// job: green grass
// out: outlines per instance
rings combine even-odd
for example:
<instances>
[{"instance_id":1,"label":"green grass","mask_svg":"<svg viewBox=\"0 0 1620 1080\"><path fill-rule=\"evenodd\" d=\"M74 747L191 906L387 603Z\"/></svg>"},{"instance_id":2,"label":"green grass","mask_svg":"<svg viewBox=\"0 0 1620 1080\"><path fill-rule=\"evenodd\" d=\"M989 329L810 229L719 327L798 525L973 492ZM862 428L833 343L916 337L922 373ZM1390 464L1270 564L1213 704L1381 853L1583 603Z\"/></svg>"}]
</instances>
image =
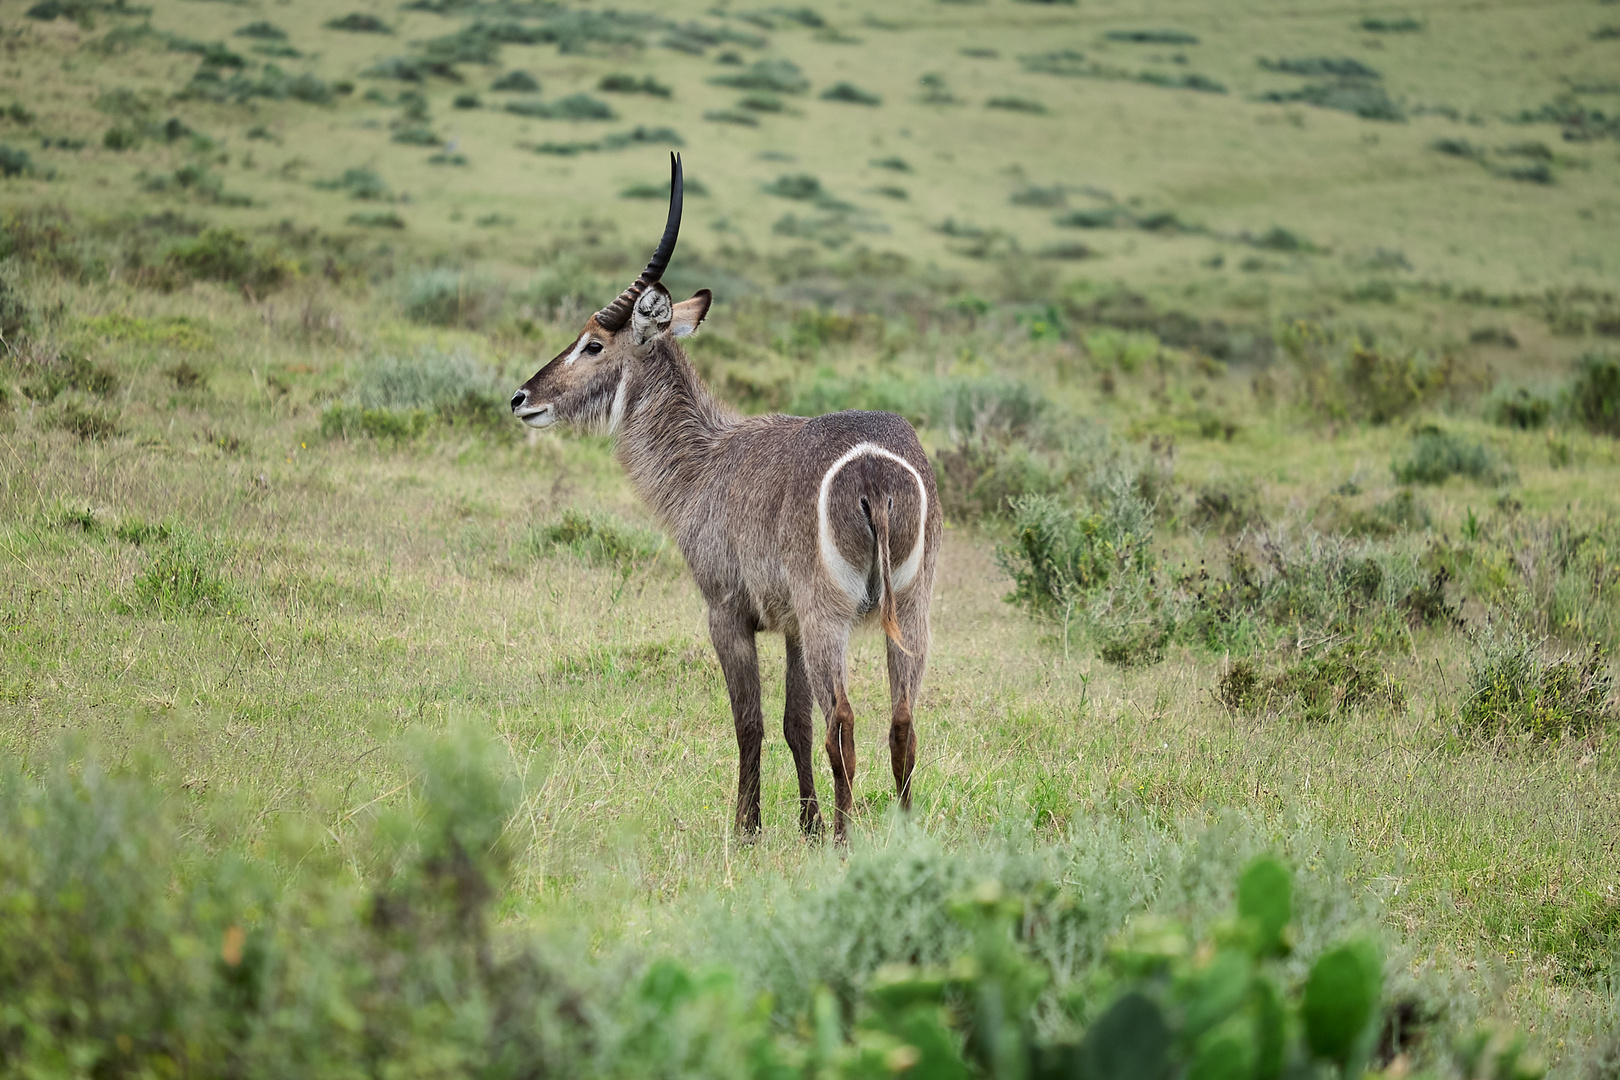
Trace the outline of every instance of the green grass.
<instances>
[{"instance_id":1,"label":"green grass","mask_svg":"<svg viewBox=\"0 0 1620 1080\"><path fill-rule=\"evenodd\" d=\"M819 985L857 998L901 947L871 927L914 927L925 965L955 955L943 906L984 878L1095 913L1067 982L1098 975L1108 937L1149 911L1215 932L1239 867L1264 849L1285 855L1309 901L1291 977L1358 921L1386 943L1386 984L1449 1010L1418 1066L1435 1070L1477 1017L1517 1023L1560 1077L1583 1078L1612 1030L1620 747L1606 682L1620 632L1616 344L1620 266L1611 99L1570 88L1609 80L1590 5L1359 14L1195 2L1170 12L905 0L870 25L843 9L718 13L678 2L643 30L583 6L494 21L420 4L380 11L392 34L327 29L335 11L299 0L268 11L161 0L149 21L98 8L86 18L21 19L0 262L0 749L35 783L57 755L149 770L153 844L175 843L181 868L241 857L285 884L304 855L355 905L385 877L379 823L425 809L415 732L467 731L512 766L496 924L576 972L608 1015L660 956L737 971L736 1030L761 990L779 1000L778 1030L809 1024ZM796 780L785 745L766 741L763 836L743 847L731 833L735 737L700 598L600 439L527 431L508 422L503 400L636 273L656 237L672 147L695 177L670 288L719 296L690 352L711 386L746 409L894 408L919 425L948 509L911 825L890 816L881 639L856 635L850 672L860 754L849 862L798 837ZM782 643L761 638L766 713L782 706ZM303 56L261 59L249 41L286 41ZM419 129L456 144L438 168ZM1518 646L1489 645L1481 628L1511 625Z\"/></svg>"}]
</instances>

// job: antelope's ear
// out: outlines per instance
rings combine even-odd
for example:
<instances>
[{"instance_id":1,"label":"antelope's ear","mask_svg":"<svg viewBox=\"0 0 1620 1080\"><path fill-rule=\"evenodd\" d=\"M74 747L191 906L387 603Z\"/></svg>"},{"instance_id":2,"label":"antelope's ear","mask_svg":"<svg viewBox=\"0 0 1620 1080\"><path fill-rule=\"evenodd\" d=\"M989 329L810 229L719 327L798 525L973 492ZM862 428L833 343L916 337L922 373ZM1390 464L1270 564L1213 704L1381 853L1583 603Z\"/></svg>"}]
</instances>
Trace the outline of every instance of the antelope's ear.
<instances>
[{"instance_id":1,"label":"antelope's ear","mask_svg":"<svg viewBox=\"0 0 1620 1080\"><path fill-rule=\"evenodd\" d=\"M705 317L712 303L712 294L710 290L704 289L696 293L692 298L674 305L671 327L674 336L681 337L689 336L695 332Z\"/></svg>"},{"instance_id":2,"label":"antelope's ear","mask_svg":"<svg viewBox=\"0 0 1620 1080\"><path fill-rule=\"evenodd\" d=\"M631 328L637 345L644 345L658 334L669 328L675 306L667 290L660 284L655 282L648 287L635 302L631 319Z\"/></svg>"}]
</instances>

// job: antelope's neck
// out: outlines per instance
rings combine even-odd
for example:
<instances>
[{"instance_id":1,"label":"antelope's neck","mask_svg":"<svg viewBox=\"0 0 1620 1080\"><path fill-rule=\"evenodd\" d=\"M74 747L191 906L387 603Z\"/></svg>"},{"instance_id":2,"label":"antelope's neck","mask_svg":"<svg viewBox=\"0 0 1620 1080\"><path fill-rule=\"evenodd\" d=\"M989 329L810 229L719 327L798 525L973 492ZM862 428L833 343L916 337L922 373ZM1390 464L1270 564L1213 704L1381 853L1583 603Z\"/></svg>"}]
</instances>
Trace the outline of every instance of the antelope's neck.
<instances>
[{"instance_id":1,"label":"antelope's neck","mask_svg":"<svg viewBox=\"0 0 1620 1080\"><path fill-rule=\"evenodd\" d=\"M684 507L691 505L704 484L714 477L712 463L723 435L736 423L737 417L713 398L677 345L659 342L629 385L623 416L617 432L616 453L641 497L671 526Z\"/></svg>"}]
</instances>

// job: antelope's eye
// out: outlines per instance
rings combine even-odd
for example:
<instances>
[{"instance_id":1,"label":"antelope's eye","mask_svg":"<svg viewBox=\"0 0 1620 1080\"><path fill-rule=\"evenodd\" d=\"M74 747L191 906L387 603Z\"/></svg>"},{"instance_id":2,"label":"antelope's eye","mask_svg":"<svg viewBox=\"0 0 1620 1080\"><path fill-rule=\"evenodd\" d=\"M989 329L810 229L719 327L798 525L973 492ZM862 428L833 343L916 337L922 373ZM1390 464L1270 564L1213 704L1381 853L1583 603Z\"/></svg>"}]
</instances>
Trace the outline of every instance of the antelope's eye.
<instances>
[{"instance_id":1,"label":"antelope's eye","mask_svg":"<svg viewBox=\"0 0 1620 1080\"><path fill-rule=\"evenodd\" d=\"M599 354L603 349L603 343L596 341L591 341L586 347L586 352L592 354Z\"/></svg>"}]
</instances>

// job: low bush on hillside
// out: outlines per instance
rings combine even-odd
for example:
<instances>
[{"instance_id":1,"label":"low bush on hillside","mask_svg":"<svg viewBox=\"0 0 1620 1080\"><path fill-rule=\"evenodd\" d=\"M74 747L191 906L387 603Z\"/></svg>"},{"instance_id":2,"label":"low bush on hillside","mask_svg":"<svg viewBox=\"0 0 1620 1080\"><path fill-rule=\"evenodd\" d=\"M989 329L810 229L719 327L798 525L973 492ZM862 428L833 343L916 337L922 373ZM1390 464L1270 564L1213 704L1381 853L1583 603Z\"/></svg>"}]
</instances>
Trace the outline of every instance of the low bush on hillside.
<instances>
[{"instance_id":1,"label":"low bush on hillside","mask_svg":"<svg viewBox=\"0 0 1620 1080\"><path fill-rule=\"evenodd\" d=\"M1199 487L1195 495L1191 518L1192 524L1227 534L1238 533L1263 525L1265 520L1260 502L1258 489L1252 480L1246 478L1228 479L1223 478L1207 481Z\"/></svg>"},{"instance_id":2,"label":"low bush on hillside","mask_svg":"<svg viewBox=\"0 0 1620 1080\"><path fill-rule=\"evenodd\" d=\"M83 442L98 442L113 438L120 432L117 414L105 408L69 400L48 418L52 425L73 435Z\"/></svg>"},{"instance_id":3,"label":"low bush on hillside","mask_svg":"<svg viewBox=\"0 0 1620 1080\"><path fill-rule=\"evenodd\" d=\"M17 387L25 397L36 403L49 404L69 390L104 399L115 395L122 384L117 368L110 363L93 361L83 352L76 349L31 349L14 353L0 352L0 370L7 370L17 378Z\"/></svg>"},{"instance_id":4,"label":"low bush on hillside","mask_svg":"<svg viewBox=\"0 0 1620 1080\"><path fill-rule=\"evenodd\" d=\"M187 279L215 281L234 285L256 295L262 294L290 281L298 275L297 265L272 241L253 241L238 231L228 228L209 228L195 238L176 241L168 247L158 285L172 287Z\"/></svg>"},{"instance_id":5,"label":"low bush on hillside","mask_svg":"<svg viewBox=\"0 0 1620 1080\"><path fill-rule=\"evenodd\" d=\"M1556 402L1550 398L1533 392L1525 387L1508 388L1502 387L1487 400L1485 412L1488 419L1501 426L1525 430L1536 430L1547 426L1556 411Z\"/></svg>"},{"instance_id":6,"label":"low bush on hillside","mask_svg":"<svg viewBox=\"0 0 1620 1080\"><path fill-rule=\"evenodd\" d=\"M331 179L314 181L313 186L323 190L337 190L345 192L349 197L360 200L386 201L392 198L391 190L384 180L374 171L365 167L348 168L339 176Z\"/></svg>"},{"instance_id":7,"label":"low bush on hillside","mask_svg":"<svg viewBox=\"0 0 1620 1080\"><path fill-rule=\"evenodd\" d=\"M823 91L819 96L821 100L858 104L870 106L878 106L882 104L881 96L860 88L849 82L838 82Z\"/></svg>"},{"instance_id":8,"label":"low bush on hillside","mask_svg":"<svg viewBox=\"0 0 1620 1080\"><path fill-rule=\"evenodd\" d=\"M446 268L417 270L406 276L401 286L400 303L405 315L414 321L439 326L482 327L498 313L503 302L502 290L497 283L476 273Z\"/></svg>"},{"instance_id":9,"label":"low bush on hillside","mask_svg":"<svg viewBox=\"0 0 1620 1080\"><path fill-rule=\"evenodd\" d=\"M1083 620L1093 611L1107 618L1109 634L1101 647L1114 648L1113 662L1134 662L1138 649L1156 658L1164 643L1157 620L1112 602L1111 589L1155 607L1152 596L1140 596L1136 584L1158 564L1153 548L1153 508L1129 487L1124 476L1119 476L1083 508L1051 495L1027 495L1011 502L1012 539L996 548L997 563L1014 583L1006 600L1062 626L1065 644L1077 615ZM1133 626L1141 632L1141 640L1130 640L1126 631Z\"/></svg>"},{"instance_id":10,"label":"low bush on hillside","mask_svg":"<svg viewBox=\"0 0 1620 1080\"><path fill-rule=\"evenodd\" d=\"M1141 44L1184 45L1196 45L1200 43L1198 36L1186 31L1174 29L1155 29L1151 30L1109 30L1104 33L1104 39L1108 41Z\"/></svg>"},{"instance_id":11,"label":"low bush on hillside","mask_svg":"<svg viewBox=\"0 0 1620 1080\"><path fill-rule=\"evenodd\" d=\"M795 64L787 60L760 60L746 70L737 74L714 77L710 82L739 89L785 94L803 94L809 90L809 81Z\"/></svg>"},{"instance_id":12,"label":"low bush on hillside","mask_svg":"<svg viewBox=\"0 0 1620 1080\"><path fill-rule=\"evenodd\" d=\"M657 531L627 524L610 516L569 509L556 521L530 533L527 545L533 553L541 555L565 551L591 564L611 568L625 575L654 564L665 554L668 544L663 534Z\"/></svg>"},{"instance_id":13,"label":"low bush on hillside","mask_svg":"<svg viewBox=\"0 0 1620 1080\"><path fill-rule=\"evenodd\" d=\"M9 178L32 174L34 168L30 154L25 150L0 143L0 177Z\"/></svg>"},{"instance_id":14,"label":"low bush on hillside","mask_svg":"<svg viewBox=\"0 0 1620 1080\"><path fill-rule=\"evenodd\" d=\"M1399 33L1423 31L1426 24L1415 18L1406 16L1393 18L1371 17L1363 18L1358 25L1364 31L1376 33Z\"/></svg>"},{"instance_id":15,"label":"low bush on hillside","mask_svg":"<svg viewBox=\"0 0 1620 1080\"><path fill-rule=\"evenodd\" d=\"M21 260L8 256L0 259L0 336L9 342L15 342L16 338L32 329L39 318L38 308L30 296Z\"/></svg>"},{"instance_id":16,"label":"low bush on hillside","mask_svg":"<svg viewBox=\"0 0 1620 1080\"><path fill-rule=\"evenodd\" d=\"M1356 334L1348 334L1317 324L1301 321L1281 326L1277 341L1289 361L1295 395L1304 406L1325 416L1366 420L1376 424L1388 423L1443 400L1474 389L1470 375L1448 354L1436 359L1423 351L1368 343Z\"/></svg>"},{"instance_id":17,"label":"low bush on hillside","mask_svg":"<svg viewBox=\"0 0 1620 1080\"><path fill-rule=\"evenodd\" d=\"M1392 462L1392 471L1397 482L1404 484L1440 484L1454 476L1463 476L1473 479L1488 482L1502 478L1506 470L1497 455L1480 443L1468 440L1433 426L1424 426L1414 435L1409 452Z\"/></svg>"},{"instance_id":18,"label":"low bush on hillside","mask_svg":"<svg viewBox=\"0 0 1620 1080\"><path fill-rule=\"evenodd\" d=\"M434 423L484 425L503 432L510 420L502 390L497 387L491 373L468 354L425 349L409 356L381 355L357 366L349 375L350 389L343 397L327 406L320 419L323 435L348 439L362 436L403 442L423 434Z\"/></svg>"},{"instance_id":19,"label":"low bush on hillside","mask_svg":"<svg viewBox=\"0 0 1620 1080\"><path fill-rule=\"evenodd\" d=\"M357 12L329 20L324 25L329 29L359 33L393 34L392 28L374 15Z\"/></svg>"},{"instance_id":20,"label":"low bush on hillside","mask_svg":"<svg viewBox=\"0 0 1620 1080\"><path fill-rule=\"evenodd\" d=\"M528 72L520 69L515 69L496 78L491 84L491 91L503 92L539 93L541 88L540 82Z\"/></svg>"},{"instance_id":21,"label":"low bush on hillside","mask_svg":"<svg viewBox=\"0 0 1620 1080\"><path fill-rule=\"evenodd\" d=\"M1575 417L1592 432L1612 436L1620 436L1620 359L1610 355L1588 354L1579 359L1571 390L1571 405Z\"/></svg>"},{"instance_id":22,"label":"low bush on hillside","mask_svg":"<svg viewBox=\"0 0 1620 1080\"><path fill-rule=\"evenodd\" d=\"M1377 650L1406 647L1410 628L1447 624L1454 616L1445 577L1427 569L1412 547L1317 535L1298 540L1263 533L1255 542L1230 544L1213 571L1207 563L1171 570L1177 638L1216 653L1246 654L1266 643L1284 638L1311 642L1342 641Z\"/></svg>"},{"instance_id":23,"label":"low bush on hillside","mask_svg":"<svg viewBox=\"0 0 1620 1080\"><path fill-rule=\"evenodd\" d=\"M1576 653L1550 653L1545 644L1517 630L1488 627L1471 655L1469 683L1459 711L1463 725L1484 735L1529 736L1540 740L1585 735L1616 725L1613 676L1598 644Z\"/></svg>"},{"instance_id":24,"label":"low bush on hillside","mask_svg":"<svg viewBox=\"0 0 1620 1080\"><path fill-rule=\"evenodd\" d=\"M651 76L637 76L629 74L616 73L604 76L598 83L598 90L605 92L648 95L663 98L672 97L672 88Z\"/></svg>"},{"instance_id":25,"label":"low bush on hillside","mask_svg":"<svg viewBox=\"0 0 1620 1080\"><path fill-rule=\"evenodd\" d=\"M1299 660L1270 676L1263 676L1259 664L1246 658L1233 661L1220 676L1215 696L1228 707L1248 712L1282 712L1313 722L1326 721L1363 706L1377 704L1396 709L1404 703L1404 690L1380 668L1374 657L1363 647L1347 646L1327 649Z\"/></svg>"},{"instance_id":26,"label":"low bush on hillside","mask_svg":"<svg viewBox=\"0 0 1620 1080\"><path fill-rule=\"evenodd\" d=\"M155 614L166 618L194 614L226 614L237 592L223 573L224 553L218 543L179 528L136 528L120 526L119 537L141 545L145 555L145 565L133 580L127 600L128 607L138 613Z\"/></svg>"},{"instance_id":27,"label":"low bush on hillside","mask_svg":"<svg viewBox=\"0 0 1620 1080\"><path fill-rule=\"evenodd\" d=\"M1036 115L1045 115L1048 111L1046 105L1040 101L1030 98L1011 95L993 96L986 100L986 106L990 108Z\"/></svg>"}]
</instances>

